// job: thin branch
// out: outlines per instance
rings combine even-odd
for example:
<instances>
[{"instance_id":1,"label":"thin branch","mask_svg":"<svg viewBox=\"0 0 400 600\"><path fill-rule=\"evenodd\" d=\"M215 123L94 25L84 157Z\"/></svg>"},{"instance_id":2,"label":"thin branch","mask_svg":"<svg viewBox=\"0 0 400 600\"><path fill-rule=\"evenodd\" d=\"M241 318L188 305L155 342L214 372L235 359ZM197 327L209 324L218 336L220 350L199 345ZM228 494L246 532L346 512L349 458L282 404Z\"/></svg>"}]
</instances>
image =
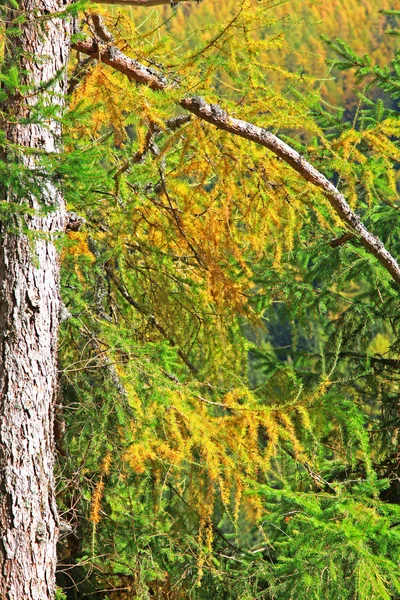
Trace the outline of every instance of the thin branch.
<instances>
[{"instance_id":1,"label":"thin branch","mask_svg":"<svg viewBox=\"0 0 400 600\"><path fill-rule=\"evenodd\" d=\"M382 356L378 355L371 356L366 354L361 354L354 352L340 352L338 355L339 358L351 358L370 362L372 364L380 364L385 368L389 368L393 369L395 368L400 369L400 358L386 358ZM327 356L334 354L328 352ZM317 355L312 355L313 357L317 357Z\"/></svg>"},{"instance_id":2,"label":"thin branch","mask_svg":"<svg viewBox=\"0 0 400 600\"><path fill-rule=\"evenodd\" d=\"M67 91L68 96L72 94L85 76L86 76L88 69L96 63L95 59L91 56L89 56L84 60L78 62L73 71L69 79Z\"/></svg>"},{"instance_id":3,"label":"thin branch","mask_svg":"<svg viewBox=\"0 0 400 600\"><path fill-rule=\"evenodd\" d=\"M100 342L84 323L82 323L82 328L79 332L88 338L88 344L92 346L98 354L87 360L82 370L88 371L88 364L92 361L102 363L100 368L105 367L109 374L114 387L121 397L128 401L128 393L116 369L115 364L110 358L107 353L107 350L103 349ZM61 372L65 374L71 372L75 372L80 370L79 368L75 369L68 367Z\"/></svg>"},{"instance_id":4,"label":"thin branch","mask_svg":"<svg viewBox=\"0 0 400 600\"><path fill-rule=\"evenodd\" d=\"M136 152L133 157L126 161L124 163L116 172L113 177L116 183L116 192L118 195L119 181L121 177L129 168L135 164L138 164L142 162L147 154L150 152L154 155L157 156L160 152L154 141L155 132L156 132L154 124L150 123L145 139L143 147Z\"/></svg>"},{"instance_id":5,"label":"thin branch","mask_svg":"<svg viewBox=\"0 0 400 600\"><path fill-rule=\"evenodd\" d=\"M226 537L218 526L216 526L212 523L211 525L214 532L224 541L226 545L230 547L233 551L248 554L254 553L244 548L241 548L235 545L228 539ZM171 483L167 482L167 485L177 496L185 505L188 508L194 513L197 514L195 510L191 506L180 493ZM232 556L226 556L226 558L233 558ZM224 554L220 556L225 556Z\"/></svg>"},{"instance_id":6,"label":"thin branch","mask_svg":"<svg viewBox=\"0 0 400 600\"><path fill-rule=\"evenodd\" d=\"M323 486L321 485L327 486L332 489L333 487L331 484L315 471L313 469L310 464L305 458L301 458L300 456L296 456L294 452L293 452L286 446L284 446L283 449L294 461L300 463L308 473L309 475L315 482L319 486Z\"/></svg>"},{"instance_id":7,"label":"thin branch","mask_svg":"<svg viewBox=\"0 0 400 600\"><path fill-rule=\"evenodd\" d=\"M397 261L384 246L381 240L375 236L366 228L357 214L352 211L343 194L320 172L295 150L269 131L245 121L231 117L220 106L206 103L202 97L193 97L180 100L179 105L201 119L214 125L220 129L266 147L300 174L302 178L322 190L331 206L336 213L358 236L361 242L368 251L375 256L396 282L400 284L400 267ZM128 57L113 45L99 45L95 40L89 41L75 42L72 47L81 52L98 59L126 75L130 79L148 86L155 90L163 90L171 85L165 77L154 69L145 66L134 59Z\"/></svg>"},{"instance_id":8,"label":"thin branch","mask_svg":"<svg viewBox=\"0 0 400 600\"><path fill-rule=\"evenodd\" d=\"M243 4L239 9L238 13L234 17L207 45L188 58L188 61L191 61L201 55L216 44L223 36L234 24L240 16L243 10Z\"/></svg>"},{"instance_id":9,"label":"thin branch","mask_svg":"<svg viewBox=\"0 0 400 600\"><path fill-rule=\"evenodd\" d=\"M151 122L148 129L144 142L143 147L136 152L133 157L126 161L116 172L113 177L117 184L122 174L123 174L133 165L141 163L149 152L154 156L159 156L160 150L154 140L156 136L162 133L162 131L155 123ZM192 115L181 115L167 120L165 123L166 128L171 131L175 131L184 125L192 119Z\"/></svg>"},{"instance_id":10,"label":"thin branch","mask_svg":"<svg viewBox=\"0 0 400 600\"><path fill-rule=\"evenodd\" d=\"M130 295L125 286L117 277L111 269L110 265L106 265L105 268L108 275L124 299L141 314L146 317L150 325L157 329L161 334L169 343L171 347L175 347L179 356L193 374L197 374L197 369L191 362L184 352L181 350L176 342L168 333L164 328L157 320L154 315L150 314L148 310L145 306L138 302Z\"/></svg>"},{"instance_id":11,"label":"thin branch","mask_svg":"<svg viewBox=\"0 0 400 600\"><path fill-rule=\"evenodd\" d=\"M337 238L330 240L329 245L333 248L335 248L343 245L353 238L355 236L350 232L348 232Z\"/></svg>"}]
</instances>

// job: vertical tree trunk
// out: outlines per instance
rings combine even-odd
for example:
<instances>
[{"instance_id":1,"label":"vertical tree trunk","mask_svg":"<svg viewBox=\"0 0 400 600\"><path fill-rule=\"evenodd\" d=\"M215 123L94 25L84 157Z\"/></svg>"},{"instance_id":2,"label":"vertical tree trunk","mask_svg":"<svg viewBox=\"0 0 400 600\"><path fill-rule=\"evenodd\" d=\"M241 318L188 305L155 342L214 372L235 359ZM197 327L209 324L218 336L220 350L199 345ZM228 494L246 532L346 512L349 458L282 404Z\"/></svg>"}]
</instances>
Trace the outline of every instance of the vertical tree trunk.
<instances>
[{"instance_id":1,"label":"vertical tree trunk","mask_svg":"<svg viewBox=\"0 0 400 600\"><path fill-rule=\"evenodd\" d=\"M27 190L24 200L37 211L36 216L19 218L33 233L27 237L20 226L19 233L11 232L5 223L1 223L0 257L0 600L47 600L54 597L58 519L55 501L53 467L53 405L57 383L57 340L60 304L59 293L59 262L54 240L64 228L65 204L61 194L52 183L44 178L40 200ZM55 152L59 144L60 124L47 118L44 124L17 122L30 116L39 98L62 109L62 98L65 91L65 73L68 57L68 20L53 17L52 13L65 9L64 0L20 0L18 10L7 8L5 14L8 22L23 15L20 36L14 36L9 28L6 41L5 69L11 65L17 65L22 83L30 86L33 91L13 94L2 107L5 115L2 127L9 142L23 148L15 150L19 161L34 171L37 167L37 157L31 153L24 153L23 147ZM2 199L16 204L21 200L11 188L2 192ZM38 91L38 87L56 77L56 82L48 91ZM42 209L44 205L53 209L45 214ZM7 146L2 152L2 159L7 158Z\"/></svg>"}]
</instances>

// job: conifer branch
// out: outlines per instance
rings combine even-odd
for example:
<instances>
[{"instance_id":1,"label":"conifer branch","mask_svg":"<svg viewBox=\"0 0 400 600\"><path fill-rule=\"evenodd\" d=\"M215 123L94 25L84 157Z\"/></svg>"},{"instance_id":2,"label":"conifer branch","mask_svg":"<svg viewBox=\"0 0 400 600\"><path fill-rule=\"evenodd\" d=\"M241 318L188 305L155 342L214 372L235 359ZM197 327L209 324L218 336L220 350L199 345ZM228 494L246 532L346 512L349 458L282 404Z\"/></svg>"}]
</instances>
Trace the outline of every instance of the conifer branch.
<instances>
[{"instance_id":1,"label":"conifer branch","mask_svg":"<svg viewBox=\"0 0 400 600\"><path fill-rule=\"evenodd\" d=\"M335 186L300 154L291 147L269 131L242 120L231 117L222 109L218 105L208 104L200 97L193 97L180 101L180 105L200 118L227 132L234 134L265 147L271 151L295 170L305 179L323 191L332 208L351 229L358 234L360 240L364 247L376 257L397 283L400 283L400 266L396 260L383 245L382 241L371 233L363 224L359 216L352 211L345 198Z\"/></svg>"},{"instance_id":2,"label":"conifer branch","mask_svg":"<svg viewBox=\"0 0 400 600\"><path fill-rule=\"evenodd\" d=\"M400 283L400 266L396 260L385 247L380 239L374 235L365 227L360 218L349 206L343 194L321 173L300 154L274 134L265 129L242 120L231 117L220 106L206 103L202 97L183 98L179 103L181 107L220 129L266 147L300 174L302 178L322 190L329 203L338 216L357 234L362 244L382 265L390 274L396 283ZM128 57L113 45L99 45L95 40L87 41L76 41L72 47L81 52L92 56L123 73L130 79L146 85L155 90L166 89L171 83L161 74L155 70L145 66L134 59Z\"/></svg>"},{"instance_id":3,"label":"conifer branch","mask_svg":"<svg viewBox=\"0 0 400 600\"><path fill-rule=\"evenodd\" d=\"M117 277L111 269L110 265L106 265L105 267L107 274L113 282L119 292L126 301L141 314L148 319L149 324L159 331L164 338L168 341L171 347L176 347L178 356L179 356L193 374L197 374L197 369L183 351L179 347L177 343L168 333L158 321L154 315L150 314L148 310L144 305L137 301L130 295L125 286Z\"/></svg>"}]
</instances>

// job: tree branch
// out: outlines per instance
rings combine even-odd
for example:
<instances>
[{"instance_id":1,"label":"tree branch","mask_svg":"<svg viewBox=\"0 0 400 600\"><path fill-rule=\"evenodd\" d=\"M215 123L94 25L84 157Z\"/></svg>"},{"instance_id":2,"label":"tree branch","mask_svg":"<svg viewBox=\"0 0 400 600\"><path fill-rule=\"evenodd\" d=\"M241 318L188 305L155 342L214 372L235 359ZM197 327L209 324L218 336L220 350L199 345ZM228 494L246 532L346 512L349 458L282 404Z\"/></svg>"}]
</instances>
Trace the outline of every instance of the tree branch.
<instances>
[{"instance_id":1,"label":"tree branch","mask_svg":"<svg viewBox=\"0 0 400 600\"><path fill-rule=\"evenodd\" d=\"M177 353L189 369L193 374L197 374L197 369L191 362L184 352L180 349L176 342L168 333L164 328L157 320L154 315L149 314L148 309L142 304L138 302L130 295L125 286L116 276L109 265L105 265L106 272L124 299L141 314L148 319L149 324L158 330L161 334L169 343L171 347L175 347L177 349Z\"/></svg>"},{"instance_id":2,"label":"tree branch","mask_svg":"<svg viewBox=\"0 0 400 600\"><path fill-rule=\"evenodd\" d=\"M125 74L129 79L148 86L154 90L163 90L168 86L168 82L166 78L154 69L146 66L127 56L114 46L109 44L105 45L99 44L97 40L90 40L79 40L72 44L72 48L80 52L98 60Z\"/></svg>"},{"instance_id":3,"label":"tree branch","mask_svg":"<svg viewBox=\"0 0 400 600\"><path fill-rule=\"evenodd\" d=\"M310 182L323 191L332 208L341 218L358 236L364 247L375 256L396 282L400 284L400 267L397 261L384 246L381 240L375 236L366 228L357 214L352 211L345 198L333 184L301 155L291 147L269 131L242 120L231 117L222 108L217 105L207 103L200 97L184 98L178 102L180 106L204 120L214 125L218 128L256 143L267 148L299 173L303 179ZM75 42L72 47L77 50L101 61L126 75L129 79L148 86L152 89L159 90L166 89L170 84L166 78L155 70L145 66L134 59L128 57L113 45L99 45L95 40Z\"/></svg>"},{"instance_id":4,"label":"tree branch","mask_svg":"<svg viewBox=\"0 0 400 600\"><path fill-rule=\"evenodd\" d=\"M104 23L100 15L98 14L92 14L90 15L93 25L94 29L98 37L104 42L108 43L114 41L113 35L109 32Z\"/></svg>"},{"instance_id":5,"label":"tree branch","mask_svg":"<svg viewBox=\"0 0 400 600\"><path fill-rule=\"evenodd\" d=\"M349 227L358 234L361 242L368 251L372 253L390 274L396 282L400 284L400 267L395 259L384 246L381 240L368 231L357 214L352 211L345 198L333 184L301 155L278 137L266 130L244 121L231 117L217 105L207 104L200 96L181 100L180 105L202 119L216 126L221 129L256 143L267 148L298 172L303 178L322 190L334 210Z\"/></svg>"},{"instance_id":6,"label":"tree branch","mask_svg":"<svg viewBox=\"0 0 400 600\"><path fill-rule=\"evenodd\" d=\"M333 248L335 248L343 245L353 238L355 236L350 232L348 232L335 239L330 240L329 245Z\"/></svg>"}]
</instances>

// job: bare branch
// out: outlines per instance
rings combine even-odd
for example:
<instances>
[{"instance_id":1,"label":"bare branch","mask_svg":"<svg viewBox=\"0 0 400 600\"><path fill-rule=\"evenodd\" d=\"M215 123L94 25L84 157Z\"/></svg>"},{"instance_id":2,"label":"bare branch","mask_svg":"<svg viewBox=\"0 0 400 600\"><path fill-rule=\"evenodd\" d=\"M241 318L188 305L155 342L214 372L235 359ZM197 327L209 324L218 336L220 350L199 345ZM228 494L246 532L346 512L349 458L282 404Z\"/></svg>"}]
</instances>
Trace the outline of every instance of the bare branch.
<instances>
[{"instance_id":1,"label":"bare branch","mask_svg":"<svg viewBox=\"0 0 400 600\"><path fill-rule=\"evenodd\" d=\"M192 115L180 115L169 119L164 123L169 130L174 131L178 129L187 123L192 119Z\"/></svg>"},{"instance_id":2,"label":"bare branch","mask_svg":"<svg viewBox=\"0 0 400 600\"><path fill-rule=\"evenodd\" d=\"M256 143L267 148L299 173L303 179L310 182L323 191L330 204L338 216L355 232L366 249L375 256L396 282L400 284L400 267L397 261L384 246L381 240L375 236L366 228L357 214L352 211L345 198L333 184L301 155L291 147L269 131L242 120L231 117L220 106L206 103L203 98L197 97L181 99L179 105L200 118L214 125L218 128ZM114 46L100 46L94 41L80 41L73 44L73 48L81 52L98 59L126 75L130 79L148 86L155 90L162 90L171 85L165 77L153 69L145 66L134 59L128 57Z\"/></svg>"},{"instance_id":3,"label":"bare branch","mask_svg":"<svg viewBox=\"0 0 400 600\"><path fill-rule=\"evenodd\" d=\"M98 14L91 14L91 19L96 33L99 38L106 43L115 41L114 40L113 36L106 27L103 21L101 16Z\"/></svg>"},{"instance_id":4,"label":"bare branch","mask_svg":"<svg viewBox=\"0 0 400 600\"><path fill-rule=\"evenodd\" d=\"M98 60L125 74L129 79L148 86L154 90L161 90L166 88L168 84L167 79L153 68L143 65L134 59L127 56L114 46L108 45L99 45L96 40L81 40L72 44L72 48L80 52Z\"/></svg>"},{"instance_id":5,"label":"bare branch","mask_svg":"<svg viewBox=\"0 0 400 600\"><path fill-rule=\"evenodd\" d=\"M351 232L348 232L337 238L332 239L329 243L329 245L333 248L335 248L344 245L347 241L351 240L354 236Z\"/></svg>"}]
</instances>

